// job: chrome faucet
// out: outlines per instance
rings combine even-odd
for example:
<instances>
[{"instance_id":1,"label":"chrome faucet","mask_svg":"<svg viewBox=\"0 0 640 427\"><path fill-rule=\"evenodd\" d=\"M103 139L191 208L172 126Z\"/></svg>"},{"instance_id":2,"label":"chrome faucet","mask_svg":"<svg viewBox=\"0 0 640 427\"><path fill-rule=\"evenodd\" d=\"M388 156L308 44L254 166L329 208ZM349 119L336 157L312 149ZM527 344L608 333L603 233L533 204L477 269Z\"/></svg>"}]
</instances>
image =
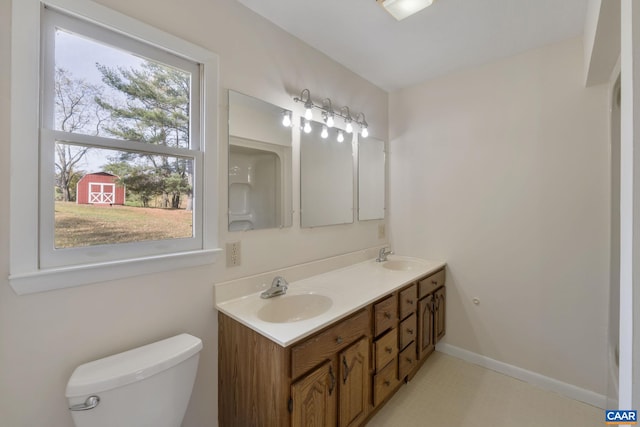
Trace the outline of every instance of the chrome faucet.
<instances>
[{"instance_id":1,"label":"chrome faucet","mask_svg":"<svg viewBox=\"0 0 640 427\"><path fill-rule=\"evenodd\" d=\"M376 262L382 262L387 261L387 256L391 254L393 254L394 253L390 250L387 251L387 248L384 247L380 249L379 254L377 259L376 257Z\"/></svg>"},{"instance_id":2,"label":"chrome faucet","mask_svg":"<svg viewBox=\"0 0 640 427\"><path fill-rule=\"evenodd\" d=\"M284 278L280 276L276 276L272 282L271 288L265 291L260 294L261 298L266 299L285 294L288 288L288 282Z\"/></svg>"}]
</instances>

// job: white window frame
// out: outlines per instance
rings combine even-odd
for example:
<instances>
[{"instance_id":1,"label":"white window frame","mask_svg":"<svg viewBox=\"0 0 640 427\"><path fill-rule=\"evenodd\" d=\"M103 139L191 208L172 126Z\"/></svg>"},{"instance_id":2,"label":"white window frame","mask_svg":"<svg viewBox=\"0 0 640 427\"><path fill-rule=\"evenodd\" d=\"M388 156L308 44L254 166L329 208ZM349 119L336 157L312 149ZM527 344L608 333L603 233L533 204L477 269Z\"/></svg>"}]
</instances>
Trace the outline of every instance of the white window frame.
<instances>
[{"instance_id":1,"label":"white window frame","mask_svg":"<svg viewBox=\"0 0 640 427\"><path fill-rule=\"evenodd\" d=\"M16 293L23 294L50 290L211 263L220 250L217 246L217 155L218 57L211 52L122 14L87 0L12 0L11 144L10 225L10 284ZM106 28L115 33L130 38L134 44L143 43L200 65L200 123L194 134L201 136L191 141L194 153L186 157L194 158L194 167L199 169L195 176L196 205L201 211L198 221L194 221L195 239L174 239L152 242L99 246L88 248L73 248L74 255L61 260L48 258L41 246L53 232L53 215L39 219L53 201L51 194L40 194L39 189L51 184L54 175L49 171L53 166L53 145L38 141L83 142L100 146L107 142L102 137L84 136L78 141L75 134L73 140L65 139L65 133L41 126L41 110L46 88L40 86L42 63L41 36L44 26L42 10L44 6L85 21L99 29ZM185 153L167 149L165 155L185 157ZM126 142L116 143L114 148L131 148Z\"/></svg>"}]
</instances>

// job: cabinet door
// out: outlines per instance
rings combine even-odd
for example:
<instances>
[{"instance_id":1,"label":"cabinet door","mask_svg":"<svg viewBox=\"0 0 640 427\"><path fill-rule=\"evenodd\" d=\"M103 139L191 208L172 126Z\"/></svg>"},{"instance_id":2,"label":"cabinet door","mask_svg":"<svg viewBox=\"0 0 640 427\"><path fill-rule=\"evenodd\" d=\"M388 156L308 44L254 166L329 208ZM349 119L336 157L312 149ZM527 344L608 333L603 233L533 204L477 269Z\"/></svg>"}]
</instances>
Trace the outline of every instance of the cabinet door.
<instances>
[{"instance_id":1,"label":"cabinet door","mask_svg":"<svg viewBox=\"0 0 640 427\"><path fill-rule=\"evenodd\" d=\"M333 362L327 362L318 368L296 382L291 386L292 410L292 427L336 427L337 380L336 371ZM265 399L269 399L269 396L264 396Z\"/></svg>"},{"instance_id":2,"label":"cabinet door","mask_svg":"<svg viewBox=\"0 0 640 427\"><path fill-rule=\"evenodd\" d=\"M435 349L434 336L434 294L430 294L419 301L419 313L418 324L419 328L418 345L418 358L421 360L430 354Z\"/></svg>"},{"instance_id":3,"label":"cabinet door","mask_svg":"<svg viewBox=\"0 0 640 427\"><path fill-rule=\"evenodd\" d=\"M435 292L434 296L435 314L434 313L435 321L435 342L437 342L445 335L446 327L446 288L442 287Z\"/></svg>"},{"instance_id":4,"label":"cabinet door","mask_svg":"<svg viewBox=\"0 0 640 427\"><path fill-rule=\"evenodd\" d=\"M365 337L341 353L339 355L340 372L339 409L339 426L343 427L360 425L366 416L368 407L370 387L369 362L369 340Z\"/></svg>"}]
</instances>

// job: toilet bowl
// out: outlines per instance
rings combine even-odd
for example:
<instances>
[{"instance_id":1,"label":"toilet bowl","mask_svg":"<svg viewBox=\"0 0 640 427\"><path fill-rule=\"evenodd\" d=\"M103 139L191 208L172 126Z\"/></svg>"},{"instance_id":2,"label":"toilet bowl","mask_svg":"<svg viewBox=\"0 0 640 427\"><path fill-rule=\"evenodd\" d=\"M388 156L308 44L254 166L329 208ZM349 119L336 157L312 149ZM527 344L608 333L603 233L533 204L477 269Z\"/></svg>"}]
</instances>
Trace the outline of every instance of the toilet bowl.
<instances>
[{"instance_id":1,"label":"toilet bowl","mask_svg":"<svg viewBox=\"0 0 640 427\"><path fill-rule=\"evenodd\" d=\"M78 366L69 379L66 390L66 395L75 427L180 427L190 398L195 379L202 342L199 338L186 334L182 334L170 338Z\"/></svg>"}]
</instances>

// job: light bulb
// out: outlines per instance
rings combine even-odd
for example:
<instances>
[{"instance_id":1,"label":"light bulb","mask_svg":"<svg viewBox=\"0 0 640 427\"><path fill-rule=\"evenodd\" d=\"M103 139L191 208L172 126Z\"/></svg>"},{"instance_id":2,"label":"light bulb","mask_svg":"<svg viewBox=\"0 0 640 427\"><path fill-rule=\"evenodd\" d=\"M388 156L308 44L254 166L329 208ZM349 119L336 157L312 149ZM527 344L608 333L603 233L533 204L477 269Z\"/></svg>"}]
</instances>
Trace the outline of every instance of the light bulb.
<instances>
[{"instance_id":1,"label":"light bulb","mask_svg":"<svg viewBox=\"0 0 640 427\"><path fill-rule=\"evenodd\" d=\"M342 131L340 131L338 133L337 140L340 144L341 143L344 141L344 135Z\"/></svg>"},{"instance_id":2,"label":"light bulb","mask_svg":"<svg viewBox=\"0 0 640 427\"><path fill-rule=\"evenodd\" d=\"M333 114L329 114L331 115L328 115L326 122L327 127L331 128L333 127L335 123L334 122L334 118Z\"/></svg>"},{"instance_id":3,"label":"light bulb","mask_svg":"<svg viewBox=\"0 0 640 427\"><path fill-rule=\"evenodd\" d=\"M363 138L367 138L369 134L367 127L363 127L362 132L361 130L361 134Z\"/></svg>"},{"instance_id":4,"label":"light bulb","mask_svg":"<svg viewBox=\"0 0 640 427\"><path fill-rule=\"evenodd\" d=\"M284 111L283 113L283 117L282 122L283 126L287 127L291 127L292 122L291 121L291 113L287 111Z\"/></svg>"},{"instance_id":5,"label":"light bulb","mask_svg":"<svg viewBox=\"0 0 640 427\"><path fill-rule=\"evenodd\" d=\"M313 116L312 112L312 108L311 107L307 107L305 110L305 116L304 114L305 119L310 120L311 120Z\"/></svg>"},{"instance_id":6,"label":"light bulb","mask_svg":"<svg viewBox=\"0 0 640 427\"><path fill-rule=\"evenodd\" d=\"M328 137L328 130L326 125L323 125L323 127L321 132L321 136L324 140L325 139Z\"/></svg>"},{"instance_id":7,"label":"light bulb","mask_svg":"<svg viewBox=\"0 0 640 427\"><path fill-rule=\"evenodd\" d=\"M351 121L347 121L346 125L346 129L345 129L347 133L352 133L353 131L353 127L351 123Z\"/></svg>"},{"instance_id":8,"label":"light bulb","mask_svg":"<svg viewBox=\"0 0 640 427\"><path fill-rule=\"evenodd\" d=\"M312 129L309 121L305 121L303 128L304 132L308 134L309 133L310 133Z\"/></svg>"}]
</instances>

